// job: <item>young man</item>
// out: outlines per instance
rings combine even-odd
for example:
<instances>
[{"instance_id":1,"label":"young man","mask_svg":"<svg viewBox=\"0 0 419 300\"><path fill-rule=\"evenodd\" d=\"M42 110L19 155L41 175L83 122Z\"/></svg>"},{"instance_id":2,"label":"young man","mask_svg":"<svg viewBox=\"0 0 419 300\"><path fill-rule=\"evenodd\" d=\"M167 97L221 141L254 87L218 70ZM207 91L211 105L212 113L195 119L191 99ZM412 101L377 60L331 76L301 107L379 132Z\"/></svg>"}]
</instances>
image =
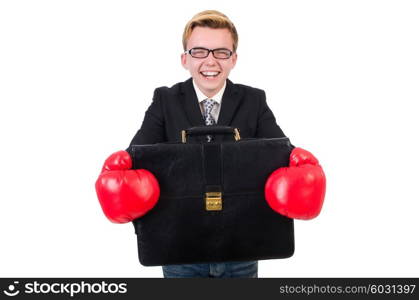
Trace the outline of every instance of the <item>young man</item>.
<instances>
[{"instance_id":1,"label":"young man","mask_svg":"<svg viewBox=\"0 0 419 300\"><path fill-rule=\"evenodd\" d=\"M276 138L285 136L276 122L274 115L267 105L264 90L233 83L227 78L237 62L238 35L234 25L224 14L212 10L202 12L194 16L186 25L183 36L184 52L181 56L181 64L192 74L190 79L176 84L170 88L162 87L155 90L152 103L146 112L142 125L132 140L131 145L151 144L163 142L175 142L181 139L180 131L194 126L215 125L223 125L239 128L241 137ZM103 209L108 218L117 223L128 222L140 217L153 207L158 200L158 183L152 174L144 173L140 174L131 169L132 162L127 152L120 151L110 156L105 163L102 173L95 186ZM246 262L228 262L203 264L169 265L163 266L164 277L258 277L258 261L248 261ZM278 212L284 213L280 207L283 201L277 199L276 193L274 189L267 193L272 208ZM300 165L310 161L315 163L315 159L307 152L299 152L296 159L290 158ZM143 191L142 195L138 195L138 190ZM289 217L298 217L298 214Z\"/></svg>"},{"instance_id":2,"label":"young man","mask_svg":"<svg viewBox=\"0 0 419 300\"><path fill-rule=\"evenodd\" d=\"M228 78L230 72L235 66L237 59L238 34L234 25L224 14L216 11L203 11L192 18L186 25L183 36L183 42L184 52L181 56L181 62L184 68L190 72L192 78L168 88L164 87L156 89L154 93L153 102L147 111L141 128L132 140L131 144L150 144L159 142L174 141L180 141L180 130L194 126L203 126L207 124L227 125L239 128L241 137L281 137L285 135L276 123L274 115L267 105L264 91L243 85L232 83ZM203 118L210 107L211 109L207 121Z\"/></svg>"}]
</instances>

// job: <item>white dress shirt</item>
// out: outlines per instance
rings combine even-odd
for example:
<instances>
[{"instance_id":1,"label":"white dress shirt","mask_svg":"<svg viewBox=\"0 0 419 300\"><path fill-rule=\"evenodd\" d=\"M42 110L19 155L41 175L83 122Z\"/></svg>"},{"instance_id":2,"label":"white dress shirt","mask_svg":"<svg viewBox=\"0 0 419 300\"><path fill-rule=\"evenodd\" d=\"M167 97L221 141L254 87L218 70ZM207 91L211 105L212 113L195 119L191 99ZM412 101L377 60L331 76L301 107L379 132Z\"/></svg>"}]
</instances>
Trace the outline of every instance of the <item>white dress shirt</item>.
<instances>
[{"instance_id":1,"label":"white dress shirt","mask_svg":"<svg viewBox=\"0 0 419 300\"><path fill-rule=\"evenodd\" d=\"M218 119L220 111L222 98L224 92L226 87L226 80L221 90L215 95L212 98L216 103L210 114L214 119L217 124L218 120ZM202 115L204 111L203 103L202 102L207 99L210 99L205 95L203 94L197 85L196 85L194 80L193 79L193 84L198 100Z\"/></svg>"}]
</instances>

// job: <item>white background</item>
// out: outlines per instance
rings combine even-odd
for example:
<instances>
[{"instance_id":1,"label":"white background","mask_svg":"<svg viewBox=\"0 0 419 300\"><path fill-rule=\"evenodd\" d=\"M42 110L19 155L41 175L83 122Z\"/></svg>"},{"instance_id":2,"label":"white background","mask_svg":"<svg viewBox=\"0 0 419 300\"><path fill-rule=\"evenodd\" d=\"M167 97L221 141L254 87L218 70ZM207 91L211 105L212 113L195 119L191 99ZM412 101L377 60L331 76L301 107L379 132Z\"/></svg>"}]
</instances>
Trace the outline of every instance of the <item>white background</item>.
<instances>
[{"instance_id":1,"label":"white background","mask_svg":"<svg viewBox=\"0 0 419 300\"><path fill-rule=\"evenodd\" d=\"M320 277L419 276L418 212L419 208L418 148L419 52L419 6L417 1L195 1L0 1L0 124L1 136L0 159L0 238L0 277L42 276L161 277L161 267L143 267L138 262L136 240L132 224L117 225L110 222L103 215L94 190L94 183L107 156L115 151L126 148L141 124L145 111L150 104L154 88L186 80L190 75L180 66L181 36L185 23L196 13L205 9L217 9L229 15L239 32L238 62L230 77L232 81L264 89L279 124L295 145L308 149L318 157L327 175L328 185L323 211L316 220L295 222L296 252L291 259L259 261L259 277Z\"/></svg>"}]
</instances>

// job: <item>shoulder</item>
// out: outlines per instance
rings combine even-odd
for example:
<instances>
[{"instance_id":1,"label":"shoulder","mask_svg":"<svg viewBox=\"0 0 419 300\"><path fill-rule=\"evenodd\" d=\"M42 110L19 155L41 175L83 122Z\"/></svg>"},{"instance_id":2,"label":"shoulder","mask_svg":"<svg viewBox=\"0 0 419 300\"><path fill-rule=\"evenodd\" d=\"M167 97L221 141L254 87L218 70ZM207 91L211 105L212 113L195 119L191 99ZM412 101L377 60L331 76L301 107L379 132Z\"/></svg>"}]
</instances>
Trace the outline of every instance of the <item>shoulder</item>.
<instances>
[{"instance_id":1,"label":"shoulder","mask_svg":"<svg viewBox=\"0 0 419 300\"><path fill-rule=\"evenodd\" d=\"M227 84L231 85L232 89L234 92L244 96L245 98L249 98L255 100L263 101L266 99L266 95L264 90L259 88L248 85L236 83L232 83L229 79Z\"/></svg>"},{"instance_id":2,"label":"shoulder","mask_svg":"<svg viewBox=\"0 0 419 300\"><path fill-rule=\"evenodd\" d=\"M264 90L259 88L243 84L232 84L232 90L237 91L232 94L236 93L236 97L240 99L243 107L247 107L247 110L251 111L259 115L265 111L269 109L266 98L266 94Z\"/></svg>"},{"instance_id":3,"label":"shoulder","mask_svg":"<svg viewBox=\"0 0 419 300\"><path fill-rule=\"evenodd\" d=\"M164 98L171 97L184 93L184 91L189 88L187 87L192 86L192 84L191 79L189 79L183 82L179 82L175 84L170 87L166 86L162 86L155 89L154 94L155 96L159 96Z\"/></svg>"}]
</instances>

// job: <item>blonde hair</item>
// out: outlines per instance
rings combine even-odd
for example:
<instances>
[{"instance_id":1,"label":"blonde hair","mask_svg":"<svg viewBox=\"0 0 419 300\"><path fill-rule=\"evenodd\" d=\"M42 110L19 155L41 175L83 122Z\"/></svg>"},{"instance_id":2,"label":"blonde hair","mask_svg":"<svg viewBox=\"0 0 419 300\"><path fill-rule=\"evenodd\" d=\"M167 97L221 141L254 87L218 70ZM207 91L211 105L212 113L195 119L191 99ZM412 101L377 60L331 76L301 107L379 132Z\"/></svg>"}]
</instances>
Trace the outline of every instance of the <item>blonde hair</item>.
<instances>
[{"instance_id":1,"label":"blonde hair","mask_svg":"<svg viewBox=\"0 0 419 300\"><path fill-rule=\"evenodd\" d=\"M186 51L187 42L191 35L194 28L198 26L203 27L207 27L215 29L223 29L225 28L229 30L232 36L233 42L233 52L236 52L238 44L238 34L236 29L234 25L228 17L220 12L215 10L206 10L197 14L186 24L183 35L182 41L184 50Z\"/></svg>"}]
</instances>

